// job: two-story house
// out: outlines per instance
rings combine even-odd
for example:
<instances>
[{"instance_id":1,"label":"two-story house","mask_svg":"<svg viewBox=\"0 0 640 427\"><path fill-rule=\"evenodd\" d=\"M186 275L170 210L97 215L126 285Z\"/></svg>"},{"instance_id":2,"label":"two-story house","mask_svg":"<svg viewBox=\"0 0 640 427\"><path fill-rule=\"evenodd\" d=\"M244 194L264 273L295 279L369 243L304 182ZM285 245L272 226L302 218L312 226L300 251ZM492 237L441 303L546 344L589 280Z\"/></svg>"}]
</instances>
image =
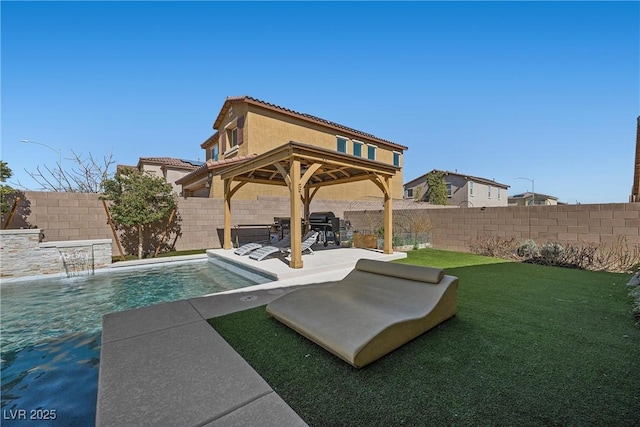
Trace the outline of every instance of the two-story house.
<instances>
[{"instance_id":1,"label":"two-story house","mask_svg":"<svg viewBox=\"0 0 640 427\"><path fill-rule=\"evenodd\" d=\"M556 205L560 204L557 197L540 193L524 192L526 193L517 194L509 197L508 201L509 205L520 206L545 205Z\"/></svg>"},{"instance_id":2,"label":"two-story house","mask_svg":"<svg viewBox=\"0 0 640 427\"><path fill-rule=\"evenodd\" d=\"M188 197L224 198L224 187L219 172L225 168L248 161L290 142L295 142L334 151L352 157L380 162L402 168L403 154L407 147L343 125L308 114L295 111L247 96L227 97L213 125L214 134L201 144L206 153L206 163L178 180L177 184L182 186L183 194ZM380 190L373 182L365 180L320 188L317 199L355 200L369 196L380 196ZM261 195L276 196L289 196L287 189L277 186L257 183L241 188L234 197L244 199L253 199ZM390 189L393 198L401 199L403 194L402 173L401 168L391 180ZM342 178L344 171L337 170L335 179Z\"/></svg>"},{"instance_id":3,"label":"two-story house","mask_svg":"<svg viewBox=\"0 0 640 427\"><path fill-rule=\"evenodd\" d=\"M508 185L484 178L463 174L457 172L434 170L442 173L446 184L447 191L448 205L463 207L483 207L504 206L508 206ZM404 184L404 198L419 201L427 201L426 196L428 187L426 181L427 173Z\"/></svg>"},{"instance_id":4,"label":"two-story house","mask_svg":"<svg viewBox=\"0 0 640 427\"><path fill-rule=\"evenodd\" d=\"M180 193L182 189L180 185L176 184L176 181L186 175L192 172L204 163L201 161L187 160L168 157L140 157L138 162L137 169L144 171L163 178L173 186L173 191L176 193Z\"/></svg>"}]
</instances>

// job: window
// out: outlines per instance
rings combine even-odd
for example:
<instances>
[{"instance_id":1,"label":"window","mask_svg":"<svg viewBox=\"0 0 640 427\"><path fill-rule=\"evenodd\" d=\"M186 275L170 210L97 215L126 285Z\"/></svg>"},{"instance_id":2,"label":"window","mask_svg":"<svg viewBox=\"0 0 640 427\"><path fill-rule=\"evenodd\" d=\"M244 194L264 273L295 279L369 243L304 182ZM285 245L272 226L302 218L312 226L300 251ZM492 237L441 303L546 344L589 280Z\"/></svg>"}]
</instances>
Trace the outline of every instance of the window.
<instances>
[{"instance_id":1,"label":"window","mask_svg":"<svg viewBox=\"0 0 640 427\"><path fill-rule=\"evenodd\" d=\"M337 151L339 152L346 153L347 141L347 139L341 137L337 137Z\"/></svg>"},{"instance_id":2,"label":"window","mask_svg":"<svg viewBox=\"0 0 640 427\"><path fill-rule=\"evenodd\" d=\"M488 189L488 198L491 198L491 192L492 188L489 184Z\"/></svg>"},{"instance_id":3,"label":"window","mask_svg":"<svg viewBox=\"0 0 640 427\"><path fill-rule=\"evenodd\" d=\"M452 184L450 183L446 183L446 185L447 197L450 198L452 197Z\"/></svg>"},{"instance_id":4,"label":"window","mask_svg":"<svg viewBox=\"0 0 640 427\"><path fill-rule=\"evenodd\" d=\"M407 198L413 198L413 189L407 189Z\"/></svg>"},{"instance_id":5,"label":"window","mask_svg":"<svg viewBox=\"0 0 640 427\"><path fill-rule=\"evenodd\" d=\"M367 148L367 158L370 160L376 160L376 146L370 145L368 145Z\"/></svg>"},{"instance_id":6,"label":"window","mask_svg":"<svg viewBox=\"0 0 640 427\"><path fill-rule=\"evenodd\" d=\"M393 166L401 167L400 166L400 153L399 153L396 151L394 151L393 154Z\"/></svg>"},{"instance_id":7,"label":"window","mask_svg":"<svg viewBox=\"0 0 640 427\"><path fill-rule=\"evenodd\" d=\"M211 160L214 161L218 161L219 159L219 146L220 145L216 144L212 147L211 152Z\"/></svg>"},{"instance_id":8,"label":"window","mask_svg":"<svg viewBox=\"0 0 640 427\"><path fill-rule=\"evenodd\" d=\"M353 155L355 156L362 157L362 148L363 144L357 141L353 141Z\"/></svg>"},{"instance_id":9,"label":"window","mask_svg":"<svg viewBox=\"0 0 640 427\"><path fill-rule=\"evenodd\" d=\"M235 128L231 130L229 136L230 147L232 148L237 146L238 144L238 130L239 129Z\"/></svg>"},{"instance_id":10,"label":"window","mask_svg":"<svg viewBox=\"0 0 640 427\"><path fill-rule=\"evenodd\" d=\"M474 184L471 180L469 183L469 196L473 197L474 185Z\"/></svg>"}]
</instances>

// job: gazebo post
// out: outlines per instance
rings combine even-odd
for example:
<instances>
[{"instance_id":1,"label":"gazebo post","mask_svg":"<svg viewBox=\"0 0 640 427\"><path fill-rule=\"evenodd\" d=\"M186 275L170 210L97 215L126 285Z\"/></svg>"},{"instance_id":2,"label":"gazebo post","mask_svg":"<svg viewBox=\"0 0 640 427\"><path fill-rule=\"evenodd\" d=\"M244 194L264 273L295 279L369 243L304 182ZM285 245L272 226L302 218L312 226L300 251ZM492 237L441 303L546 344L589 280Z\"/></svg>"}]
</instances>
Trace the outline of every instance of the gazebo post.
<instances>
[{"instance_id":1,"label":"gazebo post","mask_svg":"<svg viewBox=\"0 0 640 427\"><path fill-rule=\"evenodd\" d=\"M224 179L224 237L223 248L228 250L232 249L231 228L231 205L230 203L232 195L231 188L232 179Z\"/></svg>"},{"instance_id":2,"label":"gazebo post","mask_svg":"<svg viewBox=\"0 0 640 427\"><path fill-rule=\"evenodd\" d=\"M300 182L301 184L300 175L300 160L294 158L291 160L289 173L290 183L290 200L291 210L290 221L291 249L291 256L289 266L292 268L303 268L301 248L301 241L302 237L301 228L301 218L300 211L301 205Z\"/></svg>"},{"instance_id":3,"label":"gazebo post","mask_svg":"<svg viewBox=\"0 0 640 427\"><path fill-rule=\"evenodd\" d=\"M310 190L308 186L309 185L305 185L304 190L304 223L305 225L304 230L304 234L308 233L310 230L309 215L310 217L310 203L311 201Z\"/></svg>"},{"instance_id":4,"label":"gazebo post","mask_svg":"<svg viewBox=\"0 0 640 427\"><path fill-rule=\"evenodd\" d=\"M386 254L393 254L393 243L392 239L393 233L392 227L393 223L392 218L392 200L391 195L387 190L384 194L384 245L383 252ZM389 178L385 178L386 188L389 189Z\"/></svg>"},{"instance_id":5,"label":"gazebo post","mask_svg":"<svg viewBox=\"0 0 640 427\"><path fill-rule=\"evenodd\" d=\"M245 182L240 182L232 189L233 178L225 178L224 181L224 236L223 249L231 249L233 248L231 236L231 199L236 192L243 186L247 183Z\"/></svg>"},{"instance_id":6,"label":"gazebo post","mask_svg":"<svg viewBox=\"0 0 640 427\"><path fill-rule=\"evenodd\" d=\"M383 253L388 254L393 254L393 243L392 239L393 234L392 201L390 186L390 176L375 175L370 178L380 189L383 193L384 199L384 216L383 220L384 238L384 242Z\"/></svg>"}]
</instances>

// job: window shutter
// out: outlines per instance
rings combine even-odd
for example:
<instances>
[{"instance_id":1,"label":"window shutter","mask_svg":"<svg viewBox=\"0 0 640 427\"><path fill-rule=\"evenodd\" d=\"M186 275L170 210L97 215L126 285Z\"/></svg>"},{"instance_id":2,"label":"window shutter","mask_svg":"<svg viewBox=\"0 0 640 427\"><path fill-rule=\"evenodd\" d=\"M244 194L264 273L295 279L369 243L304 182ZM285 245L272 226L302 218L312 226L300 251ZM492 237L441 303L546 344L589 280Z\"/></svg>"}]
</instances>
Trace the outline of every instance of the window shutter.
<instances>
[{"instance_id":1,"label":"window shutter","mask_svg":"<svg viewBox=\"0 0 640 427\"><path fill-rule=\"evenodd\" d=\"M245 119L244 115L237 119L237 142L240 146L243 142L243 131Z\"/></svg>"},{"instance_id":2,"label":"window shutter","mask_svg":"<svg viewBox=\"0 0 640 427\"><path fill-rule=\"evenodd\" d=\"M220 138L220 153L223 154L226 150L226 131L223 130L221 133Z\"/></svg>"}]
</instances>

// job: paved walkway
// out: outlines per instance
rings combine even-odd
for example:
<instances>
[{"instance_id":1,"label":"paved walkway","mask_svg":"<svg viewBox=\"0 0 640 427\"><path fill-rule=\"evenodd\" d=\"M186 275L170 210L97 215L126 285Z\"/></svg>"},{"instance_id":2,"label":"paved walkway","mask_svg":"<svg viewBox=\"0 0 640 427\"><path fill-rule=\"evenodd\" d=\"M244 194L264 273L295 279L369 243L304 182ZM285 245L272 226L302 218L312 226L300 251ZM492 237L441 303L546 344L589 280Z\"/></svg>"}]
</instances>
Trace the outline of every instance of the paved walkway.
<instances>
[{"instance_id":1,"label":"paved walkway","mask_svg":"<svg viewBox=\"0 0 640 427\"><path fill-rule=\"evenodd\" d=\"M103 319L102 341L96 422L97 426L145 425L156 426L302 426L307 425L226 342L206 321L210 318L263 305L298 286L339 280L351 270L358 259L367 258L391 260L406 257L403 253L384 255L378 252L349 248L319 250L313 255L303 255L304 269L292 270L280 259L271 259L260 262L261 273L281 280L232 291L105 315ZM226 262L256 269L254 261L233 255L232 251L214 250L207 253L213 262Z\"/></svg>"}]
</instances>

